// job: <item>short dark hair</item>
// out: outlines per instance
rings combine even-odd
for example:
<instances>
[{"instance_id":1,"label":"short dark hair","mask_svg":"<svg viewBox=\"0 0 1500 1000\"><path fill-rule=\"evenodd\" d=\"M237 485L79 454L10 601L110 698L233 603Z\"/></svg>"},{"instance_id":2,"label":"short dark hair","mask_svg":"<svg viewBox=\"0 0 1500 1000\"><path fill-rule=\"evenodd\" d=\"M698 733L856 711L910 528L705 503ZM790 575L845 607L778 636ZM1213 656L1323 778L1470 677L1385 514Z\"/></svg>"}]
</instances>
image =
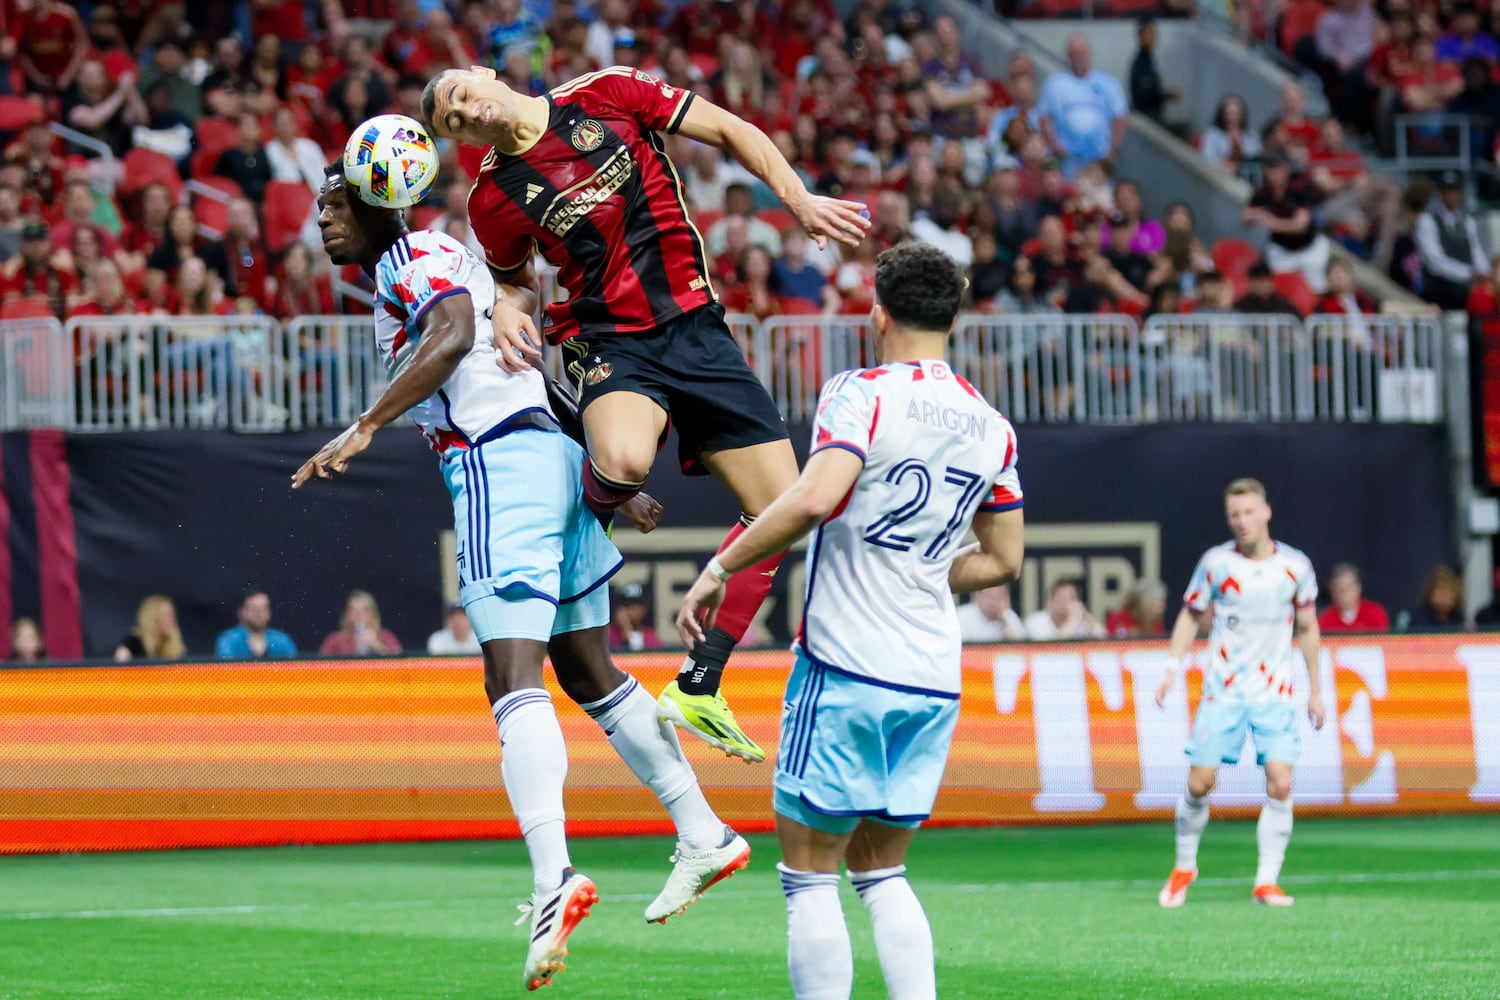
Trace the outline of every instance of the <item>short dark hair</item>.
<instances>
[{"instance_id":1,"label":"short dark hair","mask_svg":"<svg viewBox=\"0 0 1500 1000\"><path fill-rule=\"evenodd\" d=\"M1355 564L1348 562L1341 562L1333 565L1329 571L1328 576L1328 580L1331 584L1333 580L1342 576L1348 576L1352 578L1356 584L1361 583L1361 578L1359 570Z\"/></svg>"},{"instance_id":2,"label":"short dark hair","mask_svg":"<svg viewBox=\"0 0 1500 1000\"><path fill-rule=\"evenodd\" d=\"M935 247L925 243L906 243L887 249L876 260L875 298L896 323L926 332L946 334L954 324L967 283L962 271L953 259Z\"/></svg>"},{"instance_id":3,"label":"short dark hair","mask_svg":"<svg viewBox=\"0 0 1500 1000\"><path fill-rule=\"evenodd\" d=\"M421 98L421 112L425 123L429 130L435 131L436 95L439 86L452 70L443 70L429 80L423 90Z\"/></svg>"}]
</instances>

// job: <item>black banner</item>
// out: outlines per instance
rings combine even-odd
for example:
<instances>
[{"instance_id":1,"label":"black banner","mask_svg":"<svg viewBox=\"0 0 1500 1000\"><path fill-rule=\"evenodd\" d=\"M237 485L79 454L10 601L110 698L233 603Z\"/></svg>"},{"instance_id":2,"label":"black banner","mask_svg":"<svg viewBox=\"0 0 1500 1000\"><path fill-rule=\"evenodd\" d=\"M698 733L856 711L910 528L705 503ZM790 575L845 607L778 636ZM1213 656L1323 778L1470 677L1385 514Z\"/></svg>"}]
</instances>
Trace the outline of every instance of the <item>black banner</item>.
<instances>
[{"instance_id":1,"label":"black banner","mask_svg":"<svg viewBox=\"0 0 1500 1000\"><path fill-rule=\"evenodd\" d=\"M342 478L290 492L289 475L330 435L323 431L261 437L205 432L70 436L67 441L86 650L106 656L131 627L139 599L154 592L173 596L190 652L209 656L216 632L233 625L240 593L253 584L272 596L274 623L310 651L335 628L349 589L369 589L379 601L383 619L408 648L420 648L441 622L441 604L453 570L443 536L452 530L451 510L434 457L413 429L386 429ZM1432 566L1453 557L1452 513L1443 435L1438 428L1392 425L1173 425L1115 428L1020 426L1021 474L1027 498L1028 563L1016 597L1023 613L1037 606L1052 579L1081 578L1088 604L1100 614L1137 575L1161 576L1173 592L1180 590L1202 550L1227 538L1220 491L1233 477L1256 476L1270 489L1274 534L1309 553L1321 572L1337 561L1352 560L1363 569L1367 594L1394 610L1414 605L1421 579ZM664 641L675 596L688 585L738 513L729 494L710 479L685 479L675 469L670 445L647 486L667 507L662 529L645 538L622 526L616 540L631 557L618 580L647 583ZM761 619L764 643L784 643L796 626L803 575L800 559L788 559ZM800 455L807 434L793 430Z\"/></svg>"}]
</instances>

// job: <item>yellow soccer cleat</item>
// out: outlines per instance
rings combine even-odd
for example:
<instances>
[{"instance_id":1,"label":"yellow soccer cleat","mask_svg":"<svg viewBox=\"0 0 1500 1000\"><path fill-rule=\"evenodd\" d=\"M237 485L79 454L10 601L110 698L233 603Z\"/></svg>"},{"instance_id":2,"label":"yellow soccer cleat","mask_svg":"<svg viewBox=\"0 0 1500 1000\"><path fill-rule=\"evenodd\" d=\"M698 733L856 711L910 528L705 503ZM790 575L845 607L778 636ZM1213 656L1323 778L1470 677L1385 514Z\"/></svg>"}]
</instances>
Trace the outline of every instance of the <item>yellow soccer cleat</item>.
<instances>
[{"instance_id":1,"label":"yellow soccer cleat","mask_svg":"<svg viewBox=\"0 0 1500 1000\"><path fill-rule=\"evenodd\" d=\"M677 681L673 680L656 700L662 717L729 755L751 762L764 762L765 752L742 731L722 694L709 695L692 695L682 692Z\"/></svg>"}]
</instances>

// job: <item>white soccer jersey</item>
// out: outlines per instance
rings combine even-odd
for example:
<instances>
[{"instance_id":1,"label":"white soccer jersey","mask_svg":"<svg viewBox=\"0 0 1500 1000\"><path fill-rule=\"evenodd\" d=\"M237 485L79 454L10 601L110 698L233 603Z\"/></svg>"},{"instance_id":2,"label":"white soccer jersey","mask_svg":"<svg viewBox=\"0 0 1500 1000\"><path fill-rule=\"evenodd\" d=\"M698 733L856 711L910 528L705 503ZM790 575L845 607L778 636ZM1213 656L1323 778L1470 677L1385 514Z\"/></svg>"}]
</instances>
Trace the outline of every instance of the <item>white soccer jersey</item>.
<instances>
[{"instance_id":1,"label":"white soccer jersey","mask_svg":"<svg viewBox=\"0 0 1500 1000\"><path fill-rule=\"evenodd\" d=\"M1228 542L1206 551L1196 567L1183 602L1196 613L1213 609L1213 620L1204 669L1204 695L1246 704L1261 704L1277 699L1291 699L1293 692L1292 656L1295 610L1313 604L1318 594L1314 568L1305 553L1282 543L1274 543L1270 557L1254 561L1241 554L1235 542Z\"/></svg>"},{"instance_id":2,"label":"white soccer jersey","mask_svg":"<svg viewBox=\"0 0 1500 1000\"><path fill-rule=\"evenodd\" d=\"M532 368L520 373L509 372L497 365L490 319L496 288L488 270L467 247L443 233L423 229L403 236L380 258L376 271L375 325L378 348L389 378L394 378L415 353L421 334L421 322L428 309L441 298L461 293L470 294L474 315L474 345L439 392L411 409L410 414L437 451L470 446L491 431L527 413L549 413L543 374Z\"/></svg>"},{"instance_id":3,"label":"white soccer jersey","mask_svg":"<svg viewBox=\"0 0 1500 1000\"><path fill-rule=\"evenodd\" d=\"M1009 423L943 361L922 361L847 372L830 380L822 390L811 452L840 447L860 456L866 464L848 497L817 530L808 555L807 594L799 644L808 658L829 668L901 688L955 695L961 688L961 639L948 577L952 559L977 511L1004 511L1022 506L1015 432Z\"/></svg>"}]
</instances>

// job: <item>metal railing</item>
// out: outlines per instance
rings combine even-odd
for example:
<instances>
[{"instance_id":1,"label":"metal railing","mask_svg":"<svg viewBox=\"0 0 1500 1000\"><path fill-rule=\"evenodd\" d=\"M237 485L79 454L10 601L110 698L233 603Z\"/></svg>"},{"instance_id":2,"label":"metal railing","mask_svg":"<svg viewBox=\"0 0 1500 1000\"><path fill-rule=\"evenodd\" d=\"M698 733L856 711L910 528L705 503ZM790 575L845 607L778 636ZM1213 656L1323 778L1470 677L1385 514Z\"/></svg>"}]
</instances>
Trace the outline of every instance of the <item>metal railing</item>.
<instances>
[{"instance_id":1,"label":"metal railing","mask_svg":"<svg viewBox=\"0 0 1500 1000\"><path fill-rule=\"evenodd\" d=\"M955 329L951 364L994 405L1018 423L1136 424L1161 422L1372 421L1435 423L1445 419L1443 327L1439 319L1389 316L1272 316L1197 314L1155 317L1142 326L1129 316L963 316ZM284 324L262 316L196 317L134 316L0 321L0 429L49 426L81 431L206 428L259 432L348 425L386 386L369 318L309 315ZM876 348L863 316L774 316L765 320L731 313L727 325L789 422L807 422L815 414L821 385L838 371L876 364ZM547 351L547 369L557 376L562 351Z\"/></svg>"}]
</instances>

